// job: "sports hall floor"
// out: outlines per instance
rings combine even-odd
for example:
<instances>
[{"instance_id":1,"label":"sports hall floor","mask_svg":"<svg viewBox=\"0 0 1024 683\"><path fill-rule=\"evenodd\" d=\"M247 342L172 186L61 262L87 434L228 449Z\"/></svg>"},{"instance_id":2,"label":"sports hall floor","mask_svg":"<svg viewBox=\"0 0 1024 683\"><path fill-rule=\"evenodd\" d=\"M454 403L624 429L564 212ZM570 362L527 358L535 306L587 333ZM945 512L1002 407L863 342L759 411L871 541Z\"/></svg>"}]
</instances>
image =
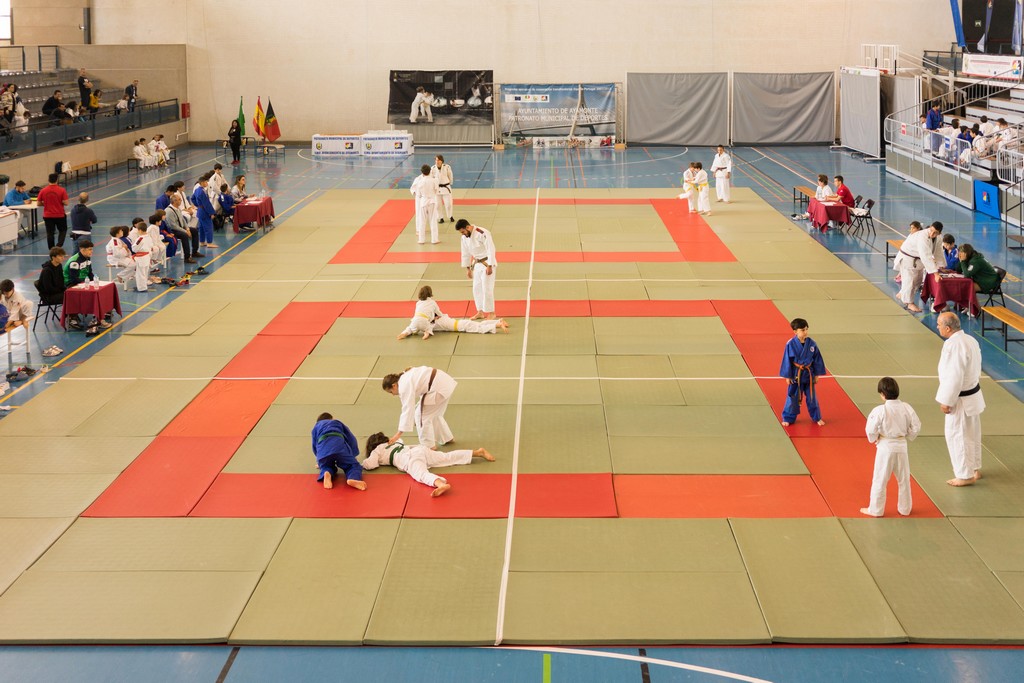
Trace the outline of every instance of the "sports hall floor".
<instances>
[{"instance_id":1,"label":"sports hall floor","mask_svg":"<svg viewBox=\"0 0 1024 683\"><path fill-rule=\"evenodd\" d=\"M457 265L455 232L444 223L441 246L418 248L411 233L408 184L435 149L401 162L312 162L304 149L277 161L246 159L249 186L272 192L279 216L275 230L253 235L218 234L219 254L189 288L122 294L125 320L95 339L39 325L31 349L64 348L52 368L0 399L10 410L0 421L0 641L79 645L0 647L0 680L316 680L500 680L1012 680L1024 657L1011 643L1024 643L1024 464L1020 346L1003 353L1000 335L984 337L986 478L974 489L951 491L939 415L932 409L939 341L932 316L911 316L897 307L883 245L913 219L934 221L1019 276L1022 256L1003 250L1002 228L847 155L806 148L737 148L734 201L703 221L673 198L685 162L711 158L709 149L635 148L625 152L442 150L456 172L456 214L492 228L499 246L498 312L513 324L509 336L446 335L396 342L420 284L431 284L446 313L466 312L471 289ZM330 409L360 435L393 428L398 406L375 377L420 362L446 368L461 382L448 416L463 446L487 445L499 461L452 470L453 494L436 500L402 474L369 474L367 493L315 487L307 441L313 415ZM861 431L880 374L894 374L925 423L911 450L915 508L912 518L862 519L873 457ZM778 357L793 316L807 317L833 377L820 385L826 427L779 426ZM812 233L791 219L790 188L821 173L843 174L854 193L877 199L875 237ZM130 180L115 173L89 190L103 227L148 214L162 186L209 170L218 152L197 146L180 154L177 168ZM46 251L44 238L3 256L0 272L27 293ZM501 639L530 648L304 648L298 644L487 645ZM551 645L618 645L567 652ZM1020 280L1004 287L1019 308ZM675 641L715 647L659 648ZM90 647L111 642L167 645Z\"/></svg>"}]
</instances>

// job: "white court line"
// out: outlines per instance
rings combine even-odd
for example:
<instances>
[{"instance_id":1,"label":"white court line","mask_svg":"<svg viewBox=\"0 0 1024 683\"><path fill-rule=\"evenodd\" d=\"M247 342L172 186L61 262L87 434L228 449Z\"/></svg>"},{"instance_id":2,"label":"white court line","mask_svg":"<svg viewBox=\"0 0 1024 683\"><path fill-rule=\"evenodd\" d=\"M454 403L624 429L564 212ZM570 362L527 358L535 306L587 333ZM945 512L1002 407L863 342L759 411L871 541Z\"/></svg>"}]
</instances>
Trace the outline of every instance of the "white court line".
<instances>
[{"instance_id":1,"label":"white court line","mask_svg":"<svg viewBox=\"0 0 1024 683\"><path fill-rule=\"evenodd\" d=\"M746 683L772 683L768 680L706 667L668 660L609 652L568 648L533 647L527 646L503 646L501 650L514 650L558 654L566 654L623 660L651 664L703 673L733 680L742 681Z\"/></svg>"},{"instance_id":2,"label":"white court line","mask_svg":"<svg viewBox=\"0 0 1024 683\"><path fill-rule=\"evenodd\" d=\"M175 169L175 171L165 176L161 176L147 182L135 185L128 189L121 192L90 203L94 205L100 204L104 202L121 196L128 193L157 182L164 182L165 187L171 183L167 181L172 175L210 164L217 163L217 156L209 160L181 169Z\"/></svg>"},{"instance_id":3,"label":"white court line","mask_svg":"<svg viewBox=\"0 0 1024 683\"><path fill-rule=\"evenodd\" d=\"M782 381L787 379L776 375L760 376L685 377L616 377L594 376L545 376L527 377L520 376L485 376L463 377L460 381L608 381L613 382L622 381L645 382L684 381L693 382L776 380ZM64 377L60 381L123 381L136 379L150 381L277 381L281 380L296 381L317 381L336 382L341 381L380 382L383 377L342 377L284 376L238 377L208 376L206 377ZM818 380L841 379L877 379L878 375L830 375L820 376ZM938 375L888 375L896 379L938 379ZM1022 381L1017 379L992 380L996 382L1011 382ZM982 374L982 379L992 379L990 375Z\"/></svg>"},{"instance_id":4,"label":"white court line","mask_svg":"<svg viewBox=\"0 0 1024 683\"><path fill-rule=\"evenodd\" d=\"M525 313L516 414L511 471L511 483L505 542L498 603L495 642L495 646L501 645L503 634L511 555L511 550L517 493L518 466L521 438L522 418L526 380L526 369L531 303L532 281L534 269L539 215L540 187L536 189L535 208L530 256L529 279L527 285L525 299Z\"/></svg>"},{"instance_id":5,"label":"white court line","mask_svg":"<svg viewBox=\"0 0 1024 683\"><path fill-rule=\"evenodd\" d=\"M675 283L831 283L889 282L887 279L870 280L862 277L845 279L826 279L804 278L778 279L743 278L641 278L503 278L502 282L553 282L624 282ZM284 279L261 279L257 280L245 279L234 280L224 279L207 280L203 282L242 284L265 283L288 284L315 283L402 283L416 284L423 279L419 277L397 278L375 278L371 276L356 276L352 278ZM465 284L465 278L432 279L431 282L458 283Z\"/></svg>"}]
</instances>

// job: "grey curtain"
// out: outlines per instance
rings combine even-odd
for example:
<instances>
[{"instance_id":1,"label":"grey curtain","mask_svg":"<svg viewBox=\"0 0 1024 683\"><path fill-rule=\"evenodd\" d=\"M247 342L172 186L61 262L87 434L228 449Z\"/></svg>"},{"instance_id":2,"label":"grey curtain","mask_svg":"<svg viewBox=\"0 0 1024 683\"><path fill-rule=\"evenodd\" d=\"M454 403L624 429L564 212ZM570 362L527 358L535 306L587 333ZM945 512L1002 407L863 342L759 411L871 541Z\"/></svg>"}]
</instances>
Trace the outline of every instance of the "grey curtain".
<instances>
[{"instance_id":1,"label":"grey curtain","mask_svg":"<svg viewBox=\"0 0 1024 683\"><path fill-rule=\"evenodd\" d=\"M627 138L630 143L708 146L728 144L728 77L726 73L628 73L627 78Z\"/></svg>"},{"instance_id":2,"label":"grey curtain","mask_svg":"<svg viewBox=\"0 0 1024 683\"><path fill-rule=\"evenodd\" d=\"M891 78L894 83L893 113L898 114L897 119L904 123L918 125L919 117L923 111L920 77L915 76L903 77L905 76Z\"/></svg>"},{"instance_id":3,"label":"grey curtain","mask_svg":"<svg viewBox=\"0 0 1024 683\"><path fill-rule=\"evenodd\" d=\"M835 86L833 73L801 73L781 74L759 73L734 73L733 78L733 144L831 143L835 138Z\"/></svg>"},{"instance_id":4,"label":"grey curtain","mask_svg":"<svg viewBox=\"0 0 1024 683\"><path fill-rule=\"evenodd\" d=\"M877 72L858 73L844 70L840 76L840 123L842 131L842 146L865 153L873 157L879 157L881 153L881 96L880 77Z\"/></svg>"}]
</instances>

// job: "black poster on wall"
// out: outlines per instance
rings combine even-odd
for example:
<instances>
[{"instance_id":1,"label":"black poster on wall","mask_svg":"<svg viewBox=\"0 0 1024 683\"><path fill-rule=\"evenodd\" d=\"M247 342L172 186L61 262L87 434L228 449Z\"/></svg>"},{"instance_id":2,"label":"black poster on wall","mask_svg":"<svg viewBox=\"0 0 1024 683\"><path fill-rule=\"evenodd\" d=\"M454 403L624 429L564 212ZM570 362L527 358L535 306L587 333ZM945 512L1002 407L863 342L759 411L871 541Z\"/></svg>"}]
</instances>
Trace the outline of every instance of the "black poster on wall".
<instances>
[{"instance_id":1,"label":"black poster on wall","mask_svg":"<svg viewBox=\"0 0 1024 683\"><path fill-rule=\"evenodd\" d=\"M493 121L493 70L453 71L407 71L393 70L390 74L390 93L388 111L388 122L403 127L425 125L491 125Z\"/></svg>"},{"instance_id":2,"label":"black poster on wall","mask_svg":"<svg viewBox=\"0 0 1024 683\"><path fill-rule=\"evenodd\" d=\"M1011 39L1014 21L1015 0L992 0L992 14L983 52L987 54L1012 54ZM990 0L962 0L962 18L964 33L968 51L973 52L981 52L977 46L985 33L987 8Z\"/></svg>"}]
</instances>

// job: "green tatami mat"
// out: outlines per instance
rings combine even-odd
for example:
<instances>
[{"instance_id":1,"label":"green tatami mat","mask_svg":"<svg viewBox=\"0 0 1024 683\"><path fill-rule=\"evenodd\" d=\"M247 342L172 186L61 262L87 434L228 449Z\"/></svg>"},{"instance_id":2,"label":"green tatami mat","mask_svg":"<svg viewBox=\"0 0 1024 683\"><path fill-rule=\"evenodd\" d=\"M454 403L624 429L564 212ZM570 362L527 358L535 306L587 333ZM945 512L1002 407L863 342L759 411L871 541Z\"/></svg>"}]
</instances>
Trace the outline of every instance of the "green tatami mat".
<instances>
[{"instance_id":1,"label":"green tatami mat","mask_svg":"<svg viewBox=\"0 0 1024 683\"><path fill-rule=\"evenodd\" d=\"M738 352L730 336L726 334L661 336L643 336L632 334L627 328L620 334L604 334L596 336L597 353L601 355L637 355L650 354L654 355L687 354L705 355L718 353L723 354L737 354ZM532 351L533 339L531 330L530 345Z\"/></svg>"},{"instance_id":2,"label":"green tatami mat","mask_svg":"<svg viewBox=\"0 0 1024 683\"><path fill-rule=\"evenodd\" d=\"M353 331L349 334L329 334L323 337L311 352L310 356L328 355L335 356L357 353L377 353L383 355L408 357L415 355L431 357L431 361L423 364L438 366L438 358L450 356L454 353L458 334L434 335L429 341L410 338L396 340L397 335L404 330L409 321L395 319L385 333L365 333ZM397 368L401 370L410 365L406 363Z\"/></svg>"},{"instance_id":3,"label":"green tatami mat","mask_svg":"<svg viewBox=\"0 0 1024 683\"><path fill-rule=\"evenodd\" d=\"M289 519L210 519L188 518L146 519L79 518L34 566L34 570L51 572L154 571L264 571L288 527Z\"/></svg>"},{"instance_id":4,"label":"green tatami mat","mask_svg":"<svg viewBox=\"0 0 1024 683\"><path fill-rule=\"evenodd\" d=\"M616 474L718 474L725 475L748 474L798 475L807 474L807 469L788 437L781 430L760 436L691 436L675 439L658 436L610 436L612 471Z\"/></svg>"},{"instance_id":5,"label":"green tatami mat","mask_svg":"<svg viewBox=\"0 0 1024 683\"><path fill-rule=\"evenodd\" d=\"M260 332L283 308L283 304L266 300L257 302L243 301L230 303L206 322L201 329L202 334L235 334L253 336Z\"/></svg>"},{"instance_id":6,"label":"green tatami mat","mask_svg":"<svg viewBox=\"0 0 1024 683\"><path fill-rule=\"evenodd\" d=\"M328 282L312 281L301 289L292 301L299 302L346 301L353 299L364 281L360 280L356 282Z\"/></svg>"},{"instance_id":7,"label":"green tatami mat","mask_svg":"<svg viewBox=\"0 0 1024 683\"><path fill-rule=\"evenodd\" d=\"M842 524L892 610L912 642L951 643L1024 643L1024 612L949 521L944 519L844 519Z\"/></svg>"},{"instance_id":8,"label":"green tatami mat","mask_svg":"<svg viewBox=\"0 0 1024 683\"><path fill-rule=\"evenodd\" d=\"M611 472L611 464L603 408L599 405L523 405L519 470L525 473L551 473Z\"/></svg>"},{"instance_id":9,"label":"green tatami mat","mask_svg":"<svg viewBox=\"0 0 1024 683\"><path fill-rule=\"evenodd\" d=\"M305 436L308 440L317 416L323 412L329 412L348 426L354 434L371 434L377 431L393 431L397 424L401 406L398 398L394 396L394 407L390 410L383 406L372 405L314 404L272 404L250 433L251 436Z\"/></svg>"},{"instance_id":10,"label":"green tatami mat","mask_svg":"<svg viewBox=\"0 0 1024 683\"><path fill-rule=\"evenodd\" d=\"M70 517L62 518L12 519L0 519L0 547L3 551L0 555L0 595L45 552L48 547L70 526L74 519Z\"/></svg>"},{"instance_id":11,"label":"green tatami mat","mask_svg":"<svg viewBox=\"0 0 1024 683\"><path fill-rule=\"evenodd\" d=\"M645 285L638 281L623 282L607 281L587 282L588 297L592 300L646 300L648 295Z\"/></svg>"},{"instance_id":12,"label":"green tatami mat","mask_svg":"<svg viewBox=\"0 0 1024 683\"><path fill-rule=\"evenodd\" d=\"M760 387L753 378L735 379L727 378L714 380L696 379L678 380L686 404L693 406L768 406L768 401Z\"/></svg>"},{"instance_id":13,"label":"green tatami mat","mask_svg":"<svg viewBox=\"0 0 1024 683\"><path fill-rule=\"evenodd\" d=\"M983 479L971 487L951 487L945 483L954 476L945 440L942 436L918 437L909 447L912 475L943 514L949 517L1024 517L1024 497L1020 494L1024 483L1022 474L1009 468L985 446L987 438L983 437L982 466Z\"/></svg>"},{"instance_id":14,"label":"green tatami mat","mask_svg":"<svg viewBox=\"0 0 1024 683\"><path fill-rule=\"evenodd\" d=\"M161 355L159 363L138 364L122 356L110 355L94 355L85 362L68 373L67 378L76 380L85 379L129 378L178 379L183 377L206 378L216 376L231 359L229 355L219 356L201 356L191 355L193 347L203 344L195 336L188 339L175 338L179 346L177 352L170 355Z\"/></svg>"},{"instance_id":15,"label":"green tatami mat","mask_svg":"<svg viewBox=\"0 0 1024 683\"><path fill-rule=\"evenodd\" d=\"M225 642L260 578L260 572L208 571L173 572L155 571L48 572L33 569L23 575L0 599L0 643L204 643Z\"/></svg>"},{"instance_id":16,"label":"green tatami mat","mask_svg":"<svg viewBox=\"0 0 1024 683\"><path fill-rule=\"evenodd\" d=\"M189 355L202 357L231 358L250 342L250 338L237 335L222 335L200 336L194 335L187 340L177 336L123 336L112 344L97 351L95 356L102 357L110 356L122 359L129 368L142 356L160 359L166 356L174 357L181 354L184 347Z\"/></svg>"},{"instance_id":17,"label":"green tatami mat","mask_svg":"<svg viewBox=\"0 0 1024 683\"><path fill-rule=\"evenodd\" d=\"M439 340L446 340L450 336L455 342L454 354L458 356L472 356L510 355L521 353L523 344L522 319L512 319L507 321L510 326L509 333L498 332L494 334L436 333L426 344L432 344ZM411 344L418 340L410 340ZM501 312L499 307L498 313L499 317Z\"/></svg>"},{"instance_id":18,"label":"green tatami mat","mask_svg":"<svg viewBox=\"0 0 1024 683\"><path fill-rule=\"evenodd\" d=\"M1024 609L1024 572L1006 572L1000 571L995 574L1002 584L1020 606Z\"/></svg>"},{"instance_id":19,"label":"green tatami mat","mask_svg":"<svg viewBox=\"0 0 1024 683\"><path fill-rule=\"evenodd\" d=\"M172 304L136 327L125 332L124 335L141 336L139 335L186 336L196 331L228 305L227 302L220 301L204 302L194 302L182 300Z\"/></svg>"},{"instance_id":20,"label":"green tatami mat","mask_svg":"<svg viewBox=\"0 0 1024 683\"><path fill-rule=\"evenodd\" d=\"M315 457L312 452L310 434L302 436L248 436L224 468L224 473L279 473L316 475L318 471ZM356 434L361 449L366 435ZM312 421L320 412L310 412L310 429L312 429ZM344 413L335 416L345 422Z\"/></svg>"},{"instance_id":21,"label":"green tatami mat","mask_svg":"<svg viewBox=\"0 0 1024 683\"><path fill-rule=\"evenodd\" d=\"M274 403L283 404L297 404L314 405L327 403L342 404L354 404L358 398L365 382L364 380L315 379L302 379L292 378L276 398Z\"/></svg>"},{"instance_id":22,"label":"green tatami mat","mask_svg":"<svg viewBox=\"0 0 1024 683\"><path fill-rule=\"evenodd\" d=\"M398 530L399 520L295 519L292 523L231 635L231 643L263 643L361 645ZM330 586L345 586L343 595L332 596ZM430 612L430 609L414 609L413 612ZM414 585L426 586L415 580Z\"/></svg>"},{"instance_id":23,"label":"green tatami mat","mask_svg":"<svg viewBox=\"0 0 1024 683\"><path fill-rule=\"evenodd\" d=\"M595 355L594 327L591 318L533 318L529 323L528 353L532 355Z\"/></svg>"},{"instance_id":24,"label":"green tatami mat","mask_svg":"<svg viewBox=\"0 0 1024 683\"><path fill-rule=\"evenodd\" d=\"M100 407L84 422L80 424L71 432L71 436L102 436L108 434L118 434L126 436L155 436L186 406L197 396L208 383L206 379L173 381L151 380L134 380L134 381ZM126 415L126 407L131 409ZM88 385L95 383L87 380Z\"/></svg>"},{"instance_id":25,"label":"green tatami mat","mask_svg":"<svg viewBox=\"0 0 1024 683\"><path fill-rule=\"evenodd\" d=\"M511 572L743 572L744 566L727 520L703 519L542 519L520 518L515 521L512 548Z\"/></svg>"},{"instance_id":26,"label":"green tatami mat","mask_svg":"<svg viewBox=\"0 0 1024 683\"><path fill-rule=\"evenodd\" d=\"M50 472L43 474L5 474L0 477L0 518L36 518L77 516L95 500L109 485L118 476L119 472L70 474Z\"/></svg>"},{"instance_id":27,"label":"green tatami mat","mask_svg":"<svg viewBox=\"0 0 1024 683\"><path fill-rule=\"evenodd\" d=\"M730 523L773 639L777 642L861 643L872 642L904 642L907 637L837 519L731 519Z\"/></svg>"},{"instance_id":28,"label":"green tatami mat","mask_svg":"<svg viewBox=\"0 0 1024 683\"><path fill-rule=\"evenodd\" d=\"M427 345L406 346L407 353L398 355L392 353L382 354L378 356L368 377L382 379L387 374L398 374L404 372L406 368L425 365L442 370L448 371L450 358L443 355L431 355L422 350ZM433 339L425 344L433 343Z\"/></svg>"},{"instance_id":29,"label":"green tatami mat","mask_svg":"<svg viewBox=\"0 0 1024 683\"><path fill-rule=\"evenodd\" d=\"M459 378L457 390L450 399L450 405L481 404L507 405L516 403L518 397L519 379L487 379ZM374 382L369 384L377 384L379 389L379 383Z\"/></svg>"},{"instance_id":30,"label":"green tatami mat","mask_svg":"<svg viewBox=\"0 0 1024 683\"><path fill-rule=\"evenodd\" d=\"M404 519L401 524L370 618L364 640L366 644L391 645L439 645L443 644L484 645L494 644L506 520Z\"/></svg>"},{"instance_id":31,"label":"green tatami mat","mask_svg":"<svg viewBox=\"0 0 1024 683\"><path fill-rule=\"evenodd\" d=\"M716 437L726 434L737 436L757 436L783 434L778 418L769 406L734 406L727 411L715 406L607 406L608 434L616 436L655 436L668 437L685 436L689 437L700 436Z\"/></svg>"},{"instance_id":32,"label":"green tatami mat","mask_svg":"<svg viewBox=\"0 0 1024 683\"><path fill-rule=\"evenodd\" d=\"M370 377L378 356L371 353L367 355L344 355L340 356L314 355L308 356L294 373L296 377L352 378L361 378Z\"/></svg>"},{"instance_id":33,"label":"green tatami mat","mask_svg":"<svg viewBox=\"0 0 1024 683\"><path fill-rule=\"evenodd\" d=\"M593 354L587 355L582 354L562 356L556 355L543 355L530 353L526 360L526 377L543 378L555 378L570 377L591 378L597 376L598 370L598 364L596 358ZM520 369L518 363L514 369L513 376L518 377Z\"/></svg>"},{"instance_id":34,"label":"green tatami mat","mask_svg":"<svg viewBox=\"0 0 1024 683\"><path fill-rule=\"evenodd\" d=\"M659 379L653 380L635 380L609 379L600 381L600 393L605 405L682 405L686 403L678 381L671 377L666 380ZM609 358L609 356L601 356L598 358ZM666 358L656 356L654 358Z\"/></svg>"},{"instance_id":35,"label":"green tatami mat","mask_svg":"<svg viewBox=\"0 0 1024 683\"><path fill-rule=\"evenodd\" d=\"M696 354L680 355L677 349L674 354L669 356L674 375L681 378L699 378L738 377L747 378L752 376L749 368L735 346L731 343L724 349L717 349L718 353L710 352L704 355Z\"/></svg>"},{"instance_id":36,"label":"green tatami mat","mask_svg":"<svg viewBox=\"0 0 1024 683\"><path fill-rule=\"evenodd\" d=\"M112 380L108 381L60 381L5 417L0 425L0 433L3 437L47 435L51 437L61 437L70 435L80 425L87 422L98 409L124 389L132 384L134 380Z\"/></svg>"},{"instance_id":37,"label":"green tatami mat","mask_svg":"<svg viewBox=\"0 0 1024 683\"><path fill-rule=\"evenodd\" d=\"M508 355L468 356L453 356L448 365L447 371L461 383L463 379L505 377L518 379L521 366L521 355Z\"/></svg>"},{"instance_id":38,"label":"green tatami mat","mask_svg":"<svg viewBox=\"0 0 1024 683\"><path fill-rule=\"evenodd\" d=\"M602 405L602 390L601 383L595 379L573 379L568 378L556 380L530 379L525 383L523 403L536 405L547 404L556 405ZM517 395L513 394L509 403L515 403ZM512 385L518 390L518 380L513 380Z\"/></svg>"},{"instance_id":39,"label":"green tatami mat","mask_svg":"<svg viewBox=\"0 0 1024 683\"><path fill-rule=\"evenodd\" d=\"M973 550L992 571L1003 571L1024 572L1024 518L958 517L949 520L970 545Z\"/></svg>"},{"instance_id":40,"label":"green tatami mat","mask_svg":"<svg viewBox=\"0 0 1024 683\"><path fill-rule=\"evenodd\" d=\"M768 643L769 636L746 572L678 572L510 572L504 631L505 643L568 644L685 643Z\"/></svg>"},{"instance_id":41,"label":"green tatami mat","mask_svg":"<svg viewBox=\"0 0 1024 683\"><path fill-rule=\"evenodd\" d=\"M119 473L141 453L152 441L147 437L124 437L120 436L51 438L46 436L22 437L9 436L3 438L3 451L0 455L0 474L34 474Z\"/></svg>"}]
</instances>

